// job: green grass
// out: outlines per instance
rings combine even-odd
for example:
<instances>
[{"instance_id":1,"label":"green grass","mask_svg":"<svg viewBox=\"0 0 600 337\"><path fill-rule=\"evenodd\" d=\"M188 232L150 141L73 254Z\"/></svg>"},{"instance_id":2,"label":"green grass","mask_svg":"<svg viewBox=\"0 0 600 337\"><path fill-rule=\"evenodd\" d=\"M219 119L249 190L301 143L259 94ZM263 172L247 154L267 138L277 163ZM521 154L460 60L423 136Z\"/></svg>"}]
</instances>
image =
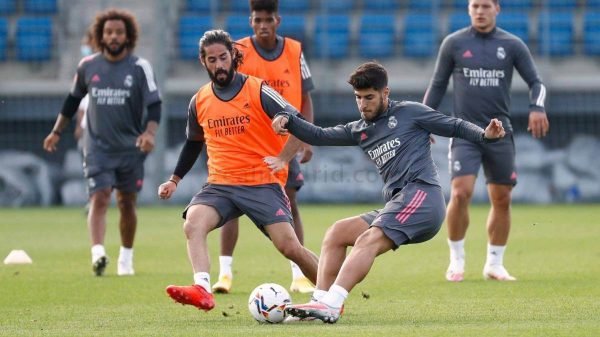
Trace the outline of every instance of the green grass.
<instances>
[{"instance_id":1,"label":"green grass","mask_svg":"<svg viewBox=\"0 0 600 337\"><path fill-rule=\"evenodd\" d=\"M111 261L105 277L92 277L87 231L81 209L0 209L0 254L2 259L13 249L25 249L35 262L31 265L0 265L0 336L309 336L600 336L600 207L596 205L517 206L513 207L513 228L505 259L506 266L520 281L512 283L484 282L481 276L485 255L485 221L487 206L472 208L472 222L467 241L467 270L465 282L452 285L443 279L448 257L445 229L428 243L403 247L379 258L365 281L357 286L348 299L344 316L336 325L261 325L253 321L247 310L247 299L251 290L262 282L275 282L289 287L290 277L289 264L247 219L243 220L234 262L234 292L228 295L217 295L217 307L209 313L174 304L163 291L167 284L191 284L192 274L186 252L180 217L181 207L139 209L139 224L135 255L136 277L116 277L116 262L119 243L115 208L110 209L106 244ZM361 205L302 206L308 247L318 253L322 237L327 227L337 219L358 214L374 207ZM214 265L212 271L213 282L217 276L218 236L214 231L209 238ZM308 295L292 294L293 301L299 303L308 300Z\"/></svg>"}]
</instances>

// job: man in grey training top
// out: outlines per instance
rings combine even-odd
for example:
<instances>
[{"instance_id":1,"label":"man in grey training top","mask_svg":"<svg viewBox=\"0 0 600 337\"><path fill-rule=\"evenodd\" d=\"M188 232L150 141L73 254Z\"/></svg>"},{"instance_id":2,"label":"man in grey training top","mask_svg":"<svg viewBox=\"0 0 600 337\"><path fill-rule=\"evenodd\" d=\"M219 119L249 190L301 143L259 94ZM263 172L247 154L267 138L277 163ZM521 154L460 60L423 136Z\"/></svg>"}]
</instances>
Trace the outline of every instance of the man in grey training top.
<instances>
[{"instance_id":1,"label":"man in grey training top","mask_svg":"<svg viewBox=\"0 0 600 337\"><path fill-rule=\"evenodd\" d=\"M530 88L530 109L528 129L536 139L545 136L550 128L544 108L546 90L539 77L528 48L519 38L497 27L496 18L500 10L498 0L469 0L468 9L471 20L471 25L447 36L441 45L434 74L422 103L437 109L448 85L449 76L453 76L454 100L454 116L467 120L480 126L485 125L490 118L497 118L503 122L509 136L494 145L475 144L467 140L452 139L450 151L450 170L452 178L451 197L447 210L448 242L450 249L450 264L446 273L446 280L454 282L462 281L464 277L465 261L464 240L469 222L468 209L479 167L483 164L491 206L487 222L488 238L487 258L483 271L484 278L506 281L515 280L503 266L503 257L510 229L511 192L517 181L515 166L515 153L510 112L510 89L514 67Z\"/></svg>"},{"instance_id":2,"label":"man in grey training top","mask_svg":"<svg viewBox=\"0 0 600 337\"><path fill-rule=\"evenodd\" d=\"M89 94L89 106L85 115L87 127L84 133L84 174L90 199L88 223L92 244L91 250L93 271L98 276L103 275L108 260L104 245L107 212L113 188L117 189L116 198L120 214L119 226L121 237L121 245L117 269L118 275L133 275L133 246L137 223L136 206L137 193L142 189L144 174L144 161L147 154L154 149L154 140L161 114L161 100L150 62L132 54L138 37L137 23L134 16L126 11L111 9L97 14L93 28L93 41L100 52L83 58L79 64L72 88L51 132L44 140L44 149L50 152L55 151L62 131L75 114L82 98ZM144 106L148 108L144 117Z\"/></svg>"},{"instance_id":3,"label":"man in grey training top","mask_svg":"<svg viewBox=\"0 0 600 337\"><path fill-rule=\"evenodd\" d=\"M327 232L323 240L313 301L309 303L289 306L286 311L293 316L303 318L315 318L332 324L337 321L348 292L366 276L377 256L403 245L424 242L435 236L444 220L445 204L436 168L431 155L429 138L431 133L449 137L457 137L480 143L495 141L505 134L500 120L492 119L485 130L473 124L457 118L447 116L420 103L391 101L388 97L387 72L380 64L369 62L358 67L348 81L353 87L357 105L361 114L361 119L347 124L328 128L321 128L307 122L296 114L283 112L274 118L273 127L277 132L284 133L288 131L299 139L312 145L329 146L359 146L376 166L384 181L383 196L386 202L382 209L338 221ZM269 162L274 170L281 166L282 159L270 158ZM350 253L346 258L346 248L353 245Z\"/></svg>"}]
</instances>

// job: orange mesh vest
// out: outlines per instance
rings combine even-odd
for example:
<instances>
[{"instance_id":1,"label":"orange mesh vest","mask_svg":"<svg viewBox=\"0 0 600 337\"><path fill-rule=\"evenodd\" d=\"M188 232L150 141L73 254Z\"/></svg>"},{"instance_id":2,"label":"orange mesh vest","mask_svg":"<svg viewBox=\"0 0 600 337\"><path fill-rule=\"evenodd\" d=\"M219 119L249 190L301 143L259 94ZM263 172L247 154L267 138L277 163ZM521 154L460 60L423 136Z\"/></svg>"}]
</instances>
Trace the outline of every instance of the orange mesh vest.
<instances>
[{"instance_id":1,"label":"orange mesh vest","mask_svg":"<svg viewBox=\"0 0 600 337\"><path fill-rule=\"evenodd\" d=\"M263 161L264 156L277 156L283 147L287 138L275 134L272 129L270 118L261 106L261 79L248 76L241 90L235 97L228 101L223 101L214 94L211 83L201 87L196 96L197 123L202 127L208 154L208 183L231 185L255 185L272 183L285 184L287 177L287 168L273 174Z\"/></svg>"},{"instance_id":2,"label":"orange mesh vest","mask_svg":"<svg viewBox=\"0 0 600 337\"><path fill-rule=\"evenodd\" d=\"M284 38L284 45L282 53L276 60L269 61L261 57L252 42L250 36L237 41L241 45L239 49L243 52L243 63L237 71L264 79L267 84L278 92L294 107L301 112L302 96L302 84L300 60L302 50L299 42L289 38Z\"/></svg>"}]
</instances>

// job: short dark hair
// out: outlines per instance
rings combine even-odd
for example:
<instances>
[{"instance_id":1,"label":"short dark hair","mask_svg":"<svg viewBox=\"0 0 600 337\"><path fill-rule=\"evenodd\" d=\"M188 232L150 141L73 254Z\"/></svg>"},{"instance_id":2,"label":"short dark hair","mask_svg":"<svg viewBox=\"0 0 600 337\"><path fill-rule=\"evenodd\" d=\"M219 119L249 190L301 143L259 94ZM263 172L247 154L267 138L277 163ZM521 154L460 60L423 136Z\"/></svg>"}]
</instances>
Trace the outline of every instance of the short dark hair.
<instances>
[{"instance_id":1,"label":"short dark hair","mask_svg":"<svg viewBox=\"0 0 600 337\"><path fill-rule=\"evenodd\" d=\"M92 28L93 34L93 39L91 44L95 50L104 51L104 47L101 42L102 41L104 26L106 21L115 20L123 21L125 25L127 38L126 46L131 52L136 46L139 29L135 16L129 11L120 9L110 8L103 12L98 13L95 18L95 21Z\"/></svg>"},{"instance_id":2,"label":"short dark hair","mask_svg":"<svg viewBox=\"0 0 600 337\"><path fill-rule=\"evenodd\" d=\"M376 90L381 90L387 87L388 82L388 78L386 69L380 64L376 62L366 62L356 68L354 72L350 76L348 82L355 90L359 89L368 89L372 88Z\"/></svg>"},{"instance_id":3,"label":"short dark hair","mask_svg":"<svg viewBox=\"0 0 600 337\"><path fill-rule=\"evenodd\" d=\"M269 13L273 13L278 12L278 0L250 0L249 3L251 12L252 11L265 11Z\"/></svg>"},{"instance_id":4,"label":"short dark hair","mask_svg":"<svg viewBox=\"0 0 600 337\"><path fill-rule=\"evenodd\" d=\"M492 2L496 5L500 4L499 3L499 0L492 0ZM472 0L467 0L468 4L470 4L470 1Z\"/></svg>"},{"instance_id":5,"label":"short dark hair","mask_svg":"<svg viewBox=\"0 0 600 337\"><path fill-rule=\"evenodd\" d=\"M236 44L228 33L224 31L219 29L212 30L206 31L199 41L200 57L203 61L206 56L205 48L210 45L217 43L224 45L231 55L233 68L235 71L242 64L243 54L235 47L235 43Z\"/></svg>"}]
</instances>

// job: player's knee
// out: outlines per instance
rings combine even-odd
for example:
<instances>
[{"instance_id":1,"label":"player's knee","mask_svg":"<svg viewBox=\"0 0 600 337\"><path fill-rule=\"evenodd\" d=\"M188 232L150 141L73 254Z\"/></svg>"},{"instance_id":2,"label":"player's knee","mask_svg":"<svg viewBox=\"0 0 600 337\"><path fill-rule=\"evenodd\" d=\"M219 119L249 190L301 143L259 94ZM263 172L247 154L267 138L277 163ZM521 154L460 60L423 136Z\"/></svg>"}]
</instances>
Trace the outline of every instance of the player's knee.
<instances>
[{"instance_id":1,"label":"player's knee","mask_svg":"<svg viewBox=\"0 0 600 337\"><path fill-rule=\"evenodd\" d=\"M91 204L94 207L99 208L105 208L109 207L111 194L110 190L100 190L98 191L93 193L90 198Z\"/></svg>"},{"instance_id":2,"label":"player's knee","mask_svg":"<svg viewBox=\"0 0 600 337\"><path fill-rule=\"evenodd\" d=\"M134 211L135 209L136 202L134 197L124 196L122 196L117 198L117 204L118 208L122 211L131 212L129 211Z\"/></svg>"},{"instance_id":3,"label":"player's knee","mask_svg":"<svg viewBox=\"0 0 600 337\"><path fill-rule=\"evenodd\" d=\"M452 201L457 203L464 204L468 204L470 201L472 197L473 191L465 188L453 188L451 193L451 197Z\"/></svg>"},{"instance_id":4,"label":"player's knee","mask_svg":"<svg viewBox=\"0 0 600 337\"><path fill-rule=\"evenodd\" d=\"M203 231L202 227L199 222L186 219L183 225L183 231L186 236L187 240L202 234L207 232Z\"/></svg>"},{"instance_id":5,"label":"player's knee","mask_svg":"<svg viewBox=\"0 0 600 337\"><path fill-rule=\"evenodd\" d=\"M329 228L328 228L323 239L322 246L325 247L334 247L339 246L345 244L343 239L345 236L343 228L343 221L337 221Z\"/></svg>"},{"instance_id":6,"label":"player's knee","mask_svg":"<svg viewBox=\"0 0 600 337\"><path fill-rule=\"evenodd\" d=\"M280 253L288 259L293 261L295 260L302 254L303 248L299 243L295 244L291 244L288 243L284 244L276 245L276 247Z\"/></svg>"},{"instance_id":7,"label":"player's knee","mask_svg":"<svg viewBox=\"0 0 600 337\"><path fill-rule=\"evenodd\" d=\"M511 202L511 198L510 193L504 193L500 194L495 194L491 196L490 200L494 208L508 210L510 207Z\"/></svg>"}]
</instances>

